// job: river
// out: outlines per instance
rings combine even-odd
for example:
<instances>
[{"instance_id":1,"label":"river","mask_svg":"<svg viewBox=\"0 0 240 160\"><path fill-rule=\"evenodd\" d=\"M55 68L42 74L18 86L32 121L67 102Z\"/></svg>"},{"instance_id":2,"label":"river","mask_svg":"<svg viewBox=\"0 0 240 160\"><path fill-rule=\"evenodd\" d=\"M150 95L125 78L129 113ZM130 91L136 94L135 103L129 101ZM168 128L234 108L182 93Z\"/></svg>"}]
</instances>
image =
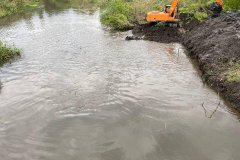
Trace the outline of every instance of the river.
<instances>
[{"instance_id":1,"label":"river","mask_svg":"<svg viewBox=\"0 0 240 160\"><path fill-rule=\"evenodd\" d=\"M4 65L0 70L1 89L0 94L0 160L7 160L240 160L240 131L239 116L232 111L217 94L210 89L202 82L198 72L185 54L184 48L179 44L164 44L147 41L125 41L124 39L130 32L116 32L110 31L102 26L99 20L99 10L65 8L56 10L46 6L34 12L13 16L1 21L0 26L0 38L9 43L13 43L23 50L23 56L12 63Z\"/></svg>"}]
</instances>

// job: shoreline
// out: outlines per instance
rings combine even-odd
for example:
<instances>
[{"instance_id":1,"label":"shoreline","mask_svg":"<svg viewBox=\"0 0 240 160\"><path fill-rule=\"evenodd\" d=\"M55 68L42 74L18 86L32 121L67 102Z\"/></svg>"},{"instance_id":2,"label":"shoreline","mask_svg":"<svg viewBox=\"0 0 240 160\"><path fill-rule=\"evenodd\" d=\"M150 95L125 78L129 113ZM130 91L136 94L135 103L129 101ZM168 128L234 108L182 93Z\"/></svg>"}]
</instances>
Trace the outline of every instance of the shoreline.
<instances>
[{"instance_id":1,"label":"shoreline","mask_svg":"<svg viewBox=\"0 0 240 160\"><path fill-rule=\"evenodd\" d=\"M239 50L240 42L240 12L230 12L228 13L224 13L220 16L216 18L210 18L200 23L193 21L179 29L160 26L139 25L135 26L132 32L134 36L126 38L126 40L136 40L140 39L154 41L162 43L169 43L176 42L180 43L185 47L187 52L187 56L192 60L200 71L201 76L204 82L221 95L222 98L228 102L231 106L233 108L240 112L240 48Z\"/></svg>"}]
</instances>

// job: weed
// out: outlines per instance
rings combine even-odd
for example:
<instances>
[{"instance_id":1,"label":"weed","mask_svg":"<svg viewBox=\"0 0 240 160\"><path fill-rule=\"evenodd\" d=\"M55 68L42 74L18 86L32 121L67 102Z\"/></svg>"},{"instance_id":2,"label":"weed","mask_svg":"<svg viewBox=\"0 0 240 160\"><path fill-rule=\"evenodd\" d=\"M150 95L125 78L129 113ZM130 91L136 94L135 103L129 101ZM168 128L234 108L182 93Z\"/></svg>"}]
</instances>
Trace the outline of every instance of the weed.
<instances>
[{"instance_id":1,"label":"weed","mask_svg":"<svg viewBox=\"0 0 240 160\"><path fill-rule=\"evenodd\" d=\"M131 24L129 21L129 20L131 16L132 10L129 4L124 2L123 0L110 0L105 5L101 15L101 21L104 25L109 26L115 29L120 30L125 30L131 28L132 25Z\"/></svg>"},{"instance_id":2,"label":"weed","mask_svg":"<svg viewBox=\"0 0 240 160\"><path fill-rule=\"evenodd\" d=\"M2 65L7 62L8 62L12 59L16 57L21 55L21 50L20 50L13 46L9 46L1 42L0 43L0 65Z\"/></svg>"},{"instance_id":3,"label":"weed","mask_svg":"<svg viewBox=\"0 0 240 160\"><path fill-rule=\"evenodd\" d=\"M42 0L1 0L0 7L0 18L6 16L8 16L15 13L22 12L38 7L41 1Z\"/></svg>"}]
</instances>

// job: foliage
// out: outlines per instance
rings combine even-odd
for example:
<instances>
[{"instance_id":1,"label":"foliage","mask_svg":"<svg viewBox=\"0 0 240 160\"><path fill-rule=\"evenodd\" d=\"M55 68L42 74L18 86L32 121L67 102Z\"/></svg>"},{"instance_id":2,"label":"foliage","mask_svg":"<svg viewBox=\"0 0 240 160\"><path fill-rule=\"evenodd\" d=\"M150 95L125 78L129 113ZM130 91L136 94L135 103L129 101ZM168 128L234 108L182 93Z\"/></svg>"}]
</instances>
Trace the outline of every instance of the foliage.
<instances>
[{"instance_id":1,"label":"foliage","mask_svg":"<svg viewBox=\"0 0 240 160\"><path fill-rule=\"evenodd\" d=\"M224 10L240 10L240 0L224 0L225 5Z\"/></svg>"},{"instance_id":2,"label":"foliage","mask_svg":"<svg viewBox=\"0 0 240 160\"><path fill-rule=\"evenodd\" d=\"M132 23L131 25L130 23L125 15L121 14L115 14L113 15L103 16L105 18L102 18L102 21L104 25L111 27L117 30L126 30L132 27Z\"/></svg>"},{"instance_id":3,"label":"foliage","mask_svg":"<svg viewBox=\"0 0 240 160\"><path fill-rule=\"evenodd\" d=\"M104 25L109 26L115 29L119 30L123 30L128 29L132 26L130 22L129 21L131 18L132 9L128 3L124 3L126 2L123 0L110 0L102 7L104 8L101 15L101 21Z\"/></svg>"},{"instance_id":4,"label":"foliage","mask_svg":"<svg viewBox=\"0 0 240 160\"><path fill-rule=\"evenodd\" d=\"M0 43L0 65L1 65L9 61L15 57L18 56L20 56L21 52L20 50L12 46L8 46L5 44L1 42Z\"/></svg>"},{"instance_id":5,"label":"foliage","mask_svg":"<svg viewBox=\"0 0 240 160\"><path fill-rule=\"evenodd\" d=\"M196 12L194 15L194 16L198 21L202 21L208 17L208 14L205 12Z\"/></svg>"},{"instance_id":6,"label":"foliage","mask_svg":"<svg viewBox=\"0 0 240 160\"><path fill-rule=\"evenodd\" d=\"M1 0L0 7L0 17L2 17L10 15L14 13L21 12L31 9L35 8L40 4L40 0Z\"/></svg>"}]
</instances>

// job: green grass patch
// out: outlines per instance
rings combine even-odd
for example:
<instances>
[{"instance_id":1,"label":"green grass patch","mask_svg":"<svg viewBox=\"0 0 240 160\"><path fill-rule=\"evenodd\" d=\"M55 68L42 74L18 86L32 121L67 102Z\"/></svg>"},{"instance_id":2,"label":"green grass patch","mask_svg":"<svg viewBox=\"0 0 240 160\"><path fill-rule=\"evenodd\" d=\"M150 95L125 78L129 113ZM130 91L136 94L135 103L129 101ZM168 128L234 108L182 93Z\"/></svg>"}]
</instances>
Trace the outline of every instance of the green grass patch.
<instances>
[{"instance_id":1,"label":"green grass patch","mask_svg":"<svg viewBox=\"0 0 240 160\"><path fill-rule=\"evenodd\" d=\"M103 24L117 30L126 30L132 28L133 26L128 20L128 19L124 14L116 13L118 14L110 15L106 15L102 16L101 20Z\"/></svg>"},{"instance_id":2,"label":"green grass patch","mask_svg":"<svg viewBox=\"0 0 240 160\"><path fill-rule=\"evenodd\" d=\"M3 17L8 16L12 14L22 12L33 9L37 8L40 4L41 4L42 0L1 0L0 7L0 18Z\"/></svg>"},{"instance_id":3,"label":"green grass patch","mask_svg":"<svg viewBox=\"0 0 240 160\"><path fill-rule=\"evenodd\" d=\"M225 5L224 8L225 11L231 11L234 10L232 11L240 10L240 0L224 0Z\"/></svg>"},{"instance_id":4,"label":"green grass patch","mask_svg":"<svg viewBox=\"0 0 240 160\"><path fill-rule=\"evenodd\" d=\"M194 15L194 16L198 21L202 21L206 19L208 16L209 15L205 12L196 12Z\"/></svg>"},{"instance_id":5,"label":"green grass patch","mask_svg":"<svg viewBox=\"0 0 240 160\"><path fill-rule=\"evenodd\" d=\"M103 9L101 15L101 20L102 24L103 24L117 30L126 30L132 27L132 25L129 21L131 17L132 10L129 4L127 3L123 0L109 0L105 5L104 3Z\"/></svg>"},{"instance_id":6,"label":"green grass patch","mask_svg":"<svg viewBox=\"0 0 240 160\"><path fill-rule=\"evenodd\" d=\"M19 12L24 12L28 10L31 10L36 8L40 5L40 1L38 0L32 0L32 1L25 3L19 8Z\"/></svg>"},{"instance_id":7,"label":"green grass patch","mask_svg":"<svg viewBox=\"0 0 240 160\"><path fill-rule=\"evenodd\" d=\"M0 43L0 65L4 65L3 64L8 62L13 59L21 55L21 50L20 50L13 46L9 46L1 42Z\"/></svg>"},{"instance_id":8,"label":"green grass patch","mask_svg":"<svg viewBox=\"0 0 240 160\"><path fill-rule=\"evenodd\" d=\"M240 82L240 63L238 63L233 65L232 65L228 71L224 73L224 77L225 77L227 82Z\"/></svg>"}]
</instances>

